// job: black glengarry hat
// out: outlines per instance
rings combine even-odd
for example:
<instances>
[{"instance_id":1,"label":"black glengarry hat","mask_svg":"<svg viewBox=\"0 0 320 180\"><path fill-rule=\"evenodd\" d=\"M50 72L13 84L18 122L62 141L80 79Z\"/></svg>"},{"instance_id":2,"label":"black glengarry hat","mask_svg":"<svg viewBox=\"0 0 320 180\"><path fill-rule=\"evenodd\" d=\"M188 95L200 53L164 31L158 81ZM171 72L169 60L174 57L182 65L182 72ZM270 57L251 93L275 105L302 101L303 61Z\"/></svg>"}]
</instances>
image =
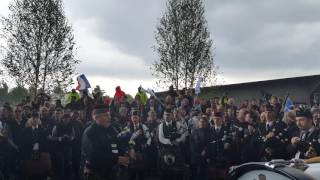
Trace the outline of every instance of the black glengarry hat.
<instances>
[{"instance_id":1,"label":"black glengarry hat","mask_svg":"<svg viewBox=\"0 0 320 180\"><path fill-rule=\"evenodd\" d=\"M302 106L301 106L297 109L296 110L296 117L302 117L311 118L309 119L313 118L313 116L309 108Z\"/></svg>"}]
</instances>

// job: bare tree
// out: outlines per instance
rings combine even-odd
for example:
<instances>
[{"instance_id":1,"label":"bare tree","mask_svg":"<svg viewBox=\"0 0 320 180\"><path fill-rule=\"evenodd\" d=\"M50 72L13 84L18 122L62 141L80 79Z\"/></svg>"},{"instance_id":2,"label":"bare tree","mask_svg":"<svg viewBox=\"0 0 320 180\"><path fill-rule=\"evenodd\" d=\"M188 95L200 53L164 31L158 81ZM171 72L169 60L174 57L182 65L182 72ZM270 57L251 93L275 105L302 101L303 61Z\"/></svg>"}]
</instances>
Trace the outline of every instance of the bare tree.
<instances>
[{"instance_id":1,"label":"bare tree","mask_svg":"<svg viewBox=\"0 0 320 180\"><path fill-rule=\"evenodd\" d=\"M156 40L157 44L155 49L159 55L159 60L155 62L153 67L154 75L158 79L160 83L169 84L173 84L177 90L182 85L186 88L193 87L198 76L201 76L206 83L216 76L215 70L216 70L213 59L212 50L212 41L210 38L210 34L207 27L207 22L204 16L204 6L202 0L168 0L167 5L167 10L161 19L156 31Z\"/></svg>"},{"instance_id":2,"label":"bare tree","mask_svg":"<svg viewBox=\"0 0 320 180\"><path fill-rule=\"evenodd\" d=\"M14 0L9 6L10 13L8 17L3 17L1 21L3 25L3 29L2 34L6 41L6 46L2 47L5 53L4 58L0 61L8 72L8 74L14 78L19 85L26 85L34 89L36 94L38 89L47 90L51 90L58 84L64 87L68 85L77 65L80 61L75 59L75 43L71 25L68 22L64 13L62 0Z\"/></svg>"}]
</instances>

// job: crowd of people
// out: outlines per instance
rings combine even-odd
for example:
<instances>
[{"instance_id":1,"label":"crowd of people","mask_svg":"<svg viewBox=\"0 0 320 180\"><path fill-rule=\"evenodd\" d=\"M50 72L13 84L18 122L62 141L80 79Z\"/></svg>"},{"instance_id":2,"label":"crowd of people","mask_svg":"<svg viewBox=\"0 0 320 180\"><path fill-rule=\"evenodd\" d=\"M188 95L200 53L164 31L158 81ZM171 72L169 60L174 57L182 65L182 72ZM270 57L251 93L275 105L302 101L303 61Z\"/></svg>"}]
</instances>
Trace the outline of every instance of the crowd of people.
<instances>
[{"instance_id":1,"label":"crowd of people","mask_svg":"<svg viewBox=\"0 0 320 180\"><path fill-rule=\"evenodd\" d=\"M69 94L65 106L58 99L53 103L49 96L42 94L32 100L29 96L18 104L13 106L5 102L1 110L0 123L0 179L18 179L35 180L49 179L58 180L85 179L100 180L119 179L140 180L148 178L173 179L202 179L226 179L229 167L248 162L268 161L274 159L290 159L294 158L307 159L320 155L320 137L319 133L320 111L317 107L311 107L296 105L289 110L284 110L277 97L273 96L266 100L248 100L236 105L234 97L216 97L208 99L197 97L189 90L177 92L172 88L165 94L158 97L153 94L149 97L141 86L133 100L129 100L128 96L117 86L115 96L111 99L105 99L100 91L93 92L93 97L89 96L88 91L83 91L79 93L74 90Z\"/></svg>"}]
</instances>

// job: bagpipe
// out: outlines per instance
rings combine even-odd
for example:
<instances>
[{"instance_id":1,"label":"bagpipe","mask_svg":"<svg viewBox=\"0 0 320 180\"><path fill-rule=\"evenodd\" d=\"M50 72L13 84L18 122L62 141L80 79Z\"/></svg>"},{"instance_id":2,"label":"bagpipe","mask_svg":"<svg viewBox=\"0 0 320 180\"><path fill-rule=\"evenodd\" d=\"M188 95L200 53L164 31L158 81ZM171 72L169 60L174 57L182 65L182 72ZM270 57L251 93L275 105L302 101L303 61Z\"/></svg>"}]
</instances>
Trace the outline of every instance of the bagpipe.
<instances>
[{"instance_id":1,"label":"bagpipe","mask_svg":"<svg viewBox=\"0 0 320 180\"><path fill-rule=\"evenodd\" d=\"M141 124L138 129L139 130L134 131L130 131L130 128L126 128L124 132L119 134L119 137L126 138L129 140L128 145L128 153L130 160L129 168L137 170L142 170L146 168L146 158L147 160L146 151L146 147L151 144L151 140L147 132L146 133Z\"/></svg>"},{"instance_id":2,"label":"bagpipe","mask_svg":"<svg viewBox=\"0 0 320 180\"><path fill-rule=\"evenodd\" d=\"M183 170L184 162L185 159L184 158L181 144L179 144L176 140L182 136L182 135L178 133L176 128L173 128L175 129L171 132L170 133L168 137L167 137L172 143L171 145L159 144L159 148L160 162L160 167L163 169L172 169L178 171Z\"/></svg>"},{"instance_id":3,"label":"bagpipe","mask_svg":"<svg viewBox=\"0 0 320 180\"><path fill-rule=\"evenodd\" d=\"M310 141L308 141L300 139L300 142L297 148L300 153L304 153L303 156L305 158L310 158L309 155L312 154L319 155L318 152L319 154L319 149L318 149L320 145L320 139L313 139ZM298 158L300 157L296 157L294 158Z\"/></svg>"}]
</instances>

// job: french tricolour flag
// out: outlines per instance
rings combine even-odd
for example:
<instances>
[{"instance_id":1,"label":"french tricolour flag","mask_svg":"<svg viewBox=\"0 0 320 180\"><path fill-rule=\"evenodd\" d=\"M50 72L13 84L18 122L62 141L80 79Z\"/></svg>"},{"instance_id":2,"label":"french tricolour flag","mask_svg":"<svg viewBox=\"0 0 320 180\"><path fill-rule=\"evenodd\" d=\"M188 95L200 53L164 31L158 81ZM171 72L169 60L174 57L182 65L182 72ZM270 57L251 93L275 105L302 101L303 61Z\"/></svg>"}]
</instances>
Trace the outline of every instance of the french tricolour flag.
<instances>
[{"instance_id":1,"label":"french tricolour flag","mask_svg":"<svg viewBox=\"0 0 320 180\"><path fill-rule=\"evenodd\" d=\"M91 88L90 84L85 75L83 74L82 74L77 77L78 85L76 88L76 90L84 90L90 88Z\"/></svg>"}]
</instances>

